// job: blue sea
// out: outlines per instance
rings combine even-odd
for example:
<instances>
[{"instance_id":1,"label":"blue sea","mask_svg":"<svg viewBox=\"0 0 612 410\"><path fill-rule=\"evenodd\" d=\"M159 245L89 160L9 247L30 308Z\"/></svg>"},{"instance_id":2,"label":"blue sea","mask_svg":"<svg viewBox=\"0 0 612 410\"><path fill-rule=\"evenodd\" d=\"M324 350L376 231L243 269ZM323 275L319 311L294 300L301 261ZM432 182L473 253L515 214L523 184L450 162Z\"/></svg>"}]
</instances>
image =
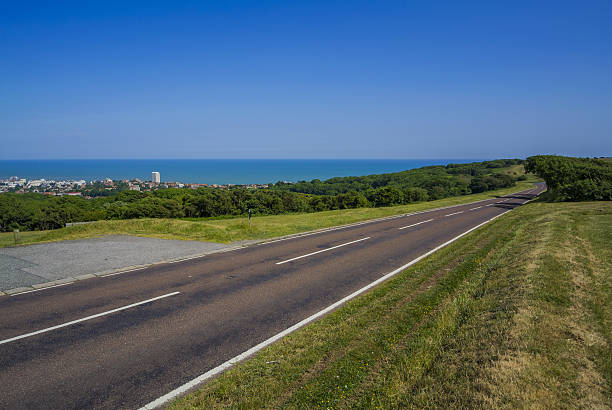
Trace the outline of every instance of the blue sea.
<instances>
[{"instance_id":1,"label":"blue sea","mask_svg":"<svg viewBox=\"0 0 612 410\"><path fill-rule=\"evenodd\" d=\"M89 181L110 178L115 180L139 178L143 180L151 180L151 171L160 171L162 181L176 181L186 183L227 184L261 184L280 181L296 182L302 180L319 179L323 180L338 176L358 176L401 171L431 165L445 165L451 163L465 163L479 161L483 159L133 159L101 160L90 159L86 160L0 160L0 179L6 179L12 176L24 177L28 179L69 180L83 179Z\"/></svg>"}]
</instances>

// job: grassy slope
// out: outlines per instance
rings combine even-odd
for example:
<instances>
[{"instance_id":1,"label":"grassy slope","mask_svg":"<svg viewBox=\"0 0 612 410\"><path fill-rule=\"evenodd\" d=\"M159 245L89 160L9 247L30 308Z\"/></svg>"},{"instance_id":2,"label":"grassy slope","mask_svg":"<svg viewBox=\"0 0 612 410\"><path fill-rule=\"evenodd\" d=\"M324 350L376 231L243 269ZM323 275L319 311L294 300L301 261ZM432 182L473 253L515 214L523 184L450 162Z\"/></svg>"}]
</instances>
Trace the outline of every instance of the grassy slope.
<instances>
[{"instance_id":1,"label":"grassy slope","mask_svg":"<svg viewBox=\"0 0 612 410\"><path fill-rule=\"evenodd\" d=\"M239 408L379 407L383 408L416 407L534 407L556 408L579 407L604 408L612 406L612 333L612 263L612 203L531 203L514 211L445 248L389 281L316 322L276 343L212 381L201 390L173 403L172 408L234 407Z\"/></svg>"},{"instance_id":2,"label":"grassy slope","mask_svg":"<svg viewBox=\"0 0 612 410\"><path fill-rule=\"evenodd\" d=\"M83 238L114 234L123 234L173 239L200 240L227 243L240 240L269 238L386 216L470 202L531 188L531 182L522 182L513 187L479 194L469 195L407 205L379 208L363 208L302 214L263 216L253 218L251 231L245 217L222 219L183 220L175 219L143 219L102 221L49 231L20 232L20 244ZM0 247L15 245L13 233L0 233Z\"/></svg>"},{"instance_id":3,"label":"grassy slope","mask_svg":"<svg viewBox=\"0 0 612 410\"><path fill-rule=\"evenodd\" d=\"M525 169L523 164L519 164L521 165L515 165L505 168L503 168L501 172L513 176L525 175Z\"/></svg>"}]
</instances>

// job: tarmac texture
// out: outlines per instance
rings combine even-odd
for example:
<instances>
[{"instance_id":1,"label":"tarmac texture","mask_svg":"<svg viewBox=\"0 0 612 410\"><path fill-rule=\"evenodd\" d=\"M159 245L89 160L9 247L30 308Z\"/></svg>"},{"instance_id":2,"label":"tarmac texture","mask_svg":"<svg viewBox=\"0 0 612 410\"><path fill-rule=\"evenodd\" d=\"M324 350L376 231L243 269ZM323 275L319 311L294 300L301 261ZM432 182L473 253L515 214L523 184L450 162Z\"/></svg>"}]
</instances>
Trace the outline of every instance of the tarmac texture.
<instances>
[{"instance_id":1,"label":"tarmac texture","mask_svg":"<svg viewBox=\"0 0 612 410\"><path fill-rule=\"evenodd\" d=\"M545 188L542 183L532 189L516 194L443 209L432 210L279 240L275 240L183 261L156 264L117 275L109 275L19 294L0 296L0 409L94 409L155 407L191 381L321 311L405 265L534 198Z\"/></svg>"},{"instance_id":2,"label":"tarmac texture","mask_svg":"<svg viewBox=\"0 0 612 410\"><path fill-rule=\"evenodd\" d=\"M232 245L195 241L169 240L121 235L110 235L105 237L38 244L6 248L0 248L0 291L29 286L82 275L106 272L130 266L150 264L168 260L181 259L233 247Z\"/></svg>"}]
</instances>

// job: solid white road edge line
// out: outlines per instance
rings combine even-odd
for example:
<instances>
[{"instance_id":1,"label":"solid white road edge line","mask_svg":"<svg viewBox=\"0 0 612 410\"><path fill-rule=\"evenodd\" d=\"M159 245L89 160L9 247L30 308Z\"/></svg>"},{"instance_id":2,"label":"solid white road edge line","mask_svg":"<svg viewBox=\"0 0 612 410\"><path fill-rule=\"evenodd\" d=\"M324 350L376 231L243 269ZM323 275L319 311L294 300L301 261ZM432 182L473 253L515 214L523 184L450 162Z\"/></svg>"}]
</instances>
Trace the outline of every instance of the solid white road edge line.
<instances>
[{"instance_id":1,"label":"solid white road edge line","mask_svg":"<svg viewBox=\"0 0 612 410\"><path fill-rule=\"evenodd\" d=\"M78 323L96 318L114 313L144 304L164 298L176 295L181 293L177 291L146 300L100 313L54 326L33 332L0 341L0 344L4 344L32 336L47 332L72 325Z\"/></svg>"},{"instance_id":2,"label":"solid white road edge line","mask_svg":"<svg viewBox=\"0 0 612 410\"><path fill-rule=\"evenodd\" d=\"M243 360L293 332L333 310L350 300L394 276L414 264L471 232L501 216L511 210L507 210L464 232L391 272L320 311L290 327L216 367L197 377L179 387L151 402L143 406L140 410L152 410L187 392L206 380L224 371L233 365Z\"/></svg>"},{"instance_id":3,"label":"solid white road edge line","mask_svg":"<svg viewBox=\"0 0 612 410\"><path fill-rule=\"evenodd\" d=\"M369 239L370 239L370 237L366 237L358 240L353 241L338 245L325 249L314 252L304 255L292 258L284 261L278 262L275 264L278 265L283 264L289 262L310 256L342 247L347 245L363 241Z\"/></svg>"},{"instance_id":4,"label":"solid white road edge line","mask_svg":"<svg viewBox=\"0 0 612 410\"><path fill-rule=\"evenodd\" d=\"M398 228L400 230L401 230L415 226L432 221L435 219L430 219L425 221L420 222L410 225Z\"/></svg>"}]
</instances>

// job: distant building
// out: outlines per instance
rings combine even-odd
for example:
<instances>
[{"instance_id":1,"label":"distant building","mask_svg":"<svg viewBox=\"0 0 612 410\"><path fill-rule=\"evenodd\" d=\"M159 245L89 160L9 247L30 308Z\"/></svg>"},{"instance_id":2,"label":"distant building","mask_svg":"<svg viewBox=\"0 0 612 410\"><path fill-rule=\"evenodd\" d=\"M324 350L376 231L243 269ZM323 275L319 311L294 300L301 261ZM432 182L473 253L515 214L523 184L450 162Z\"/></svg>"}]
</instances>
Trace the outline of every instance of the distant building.
<instances>
[{"instance_id":1,"label":"distant building","mask_svg":"<svg viewBox=\"0 0 612 410\"><path fill-rule=\"evenodd\" d=\"M160 177L160 173L155 171L153 172L152 173L152 182L155 183L159 184L161 181Z\"/></svg>"},{"instance_id":2,"label":"distant building","mask_svg":"<svg viewBox=\"0 0 612 410\"><path fill-rule=\"evenodd\" d=\"M31 187L40 187L43 183L44 185L45 181L44 179L39 179L41 180L30 180L28 184L27 183L28 188Z\"/></svg>"}]
</instances>

